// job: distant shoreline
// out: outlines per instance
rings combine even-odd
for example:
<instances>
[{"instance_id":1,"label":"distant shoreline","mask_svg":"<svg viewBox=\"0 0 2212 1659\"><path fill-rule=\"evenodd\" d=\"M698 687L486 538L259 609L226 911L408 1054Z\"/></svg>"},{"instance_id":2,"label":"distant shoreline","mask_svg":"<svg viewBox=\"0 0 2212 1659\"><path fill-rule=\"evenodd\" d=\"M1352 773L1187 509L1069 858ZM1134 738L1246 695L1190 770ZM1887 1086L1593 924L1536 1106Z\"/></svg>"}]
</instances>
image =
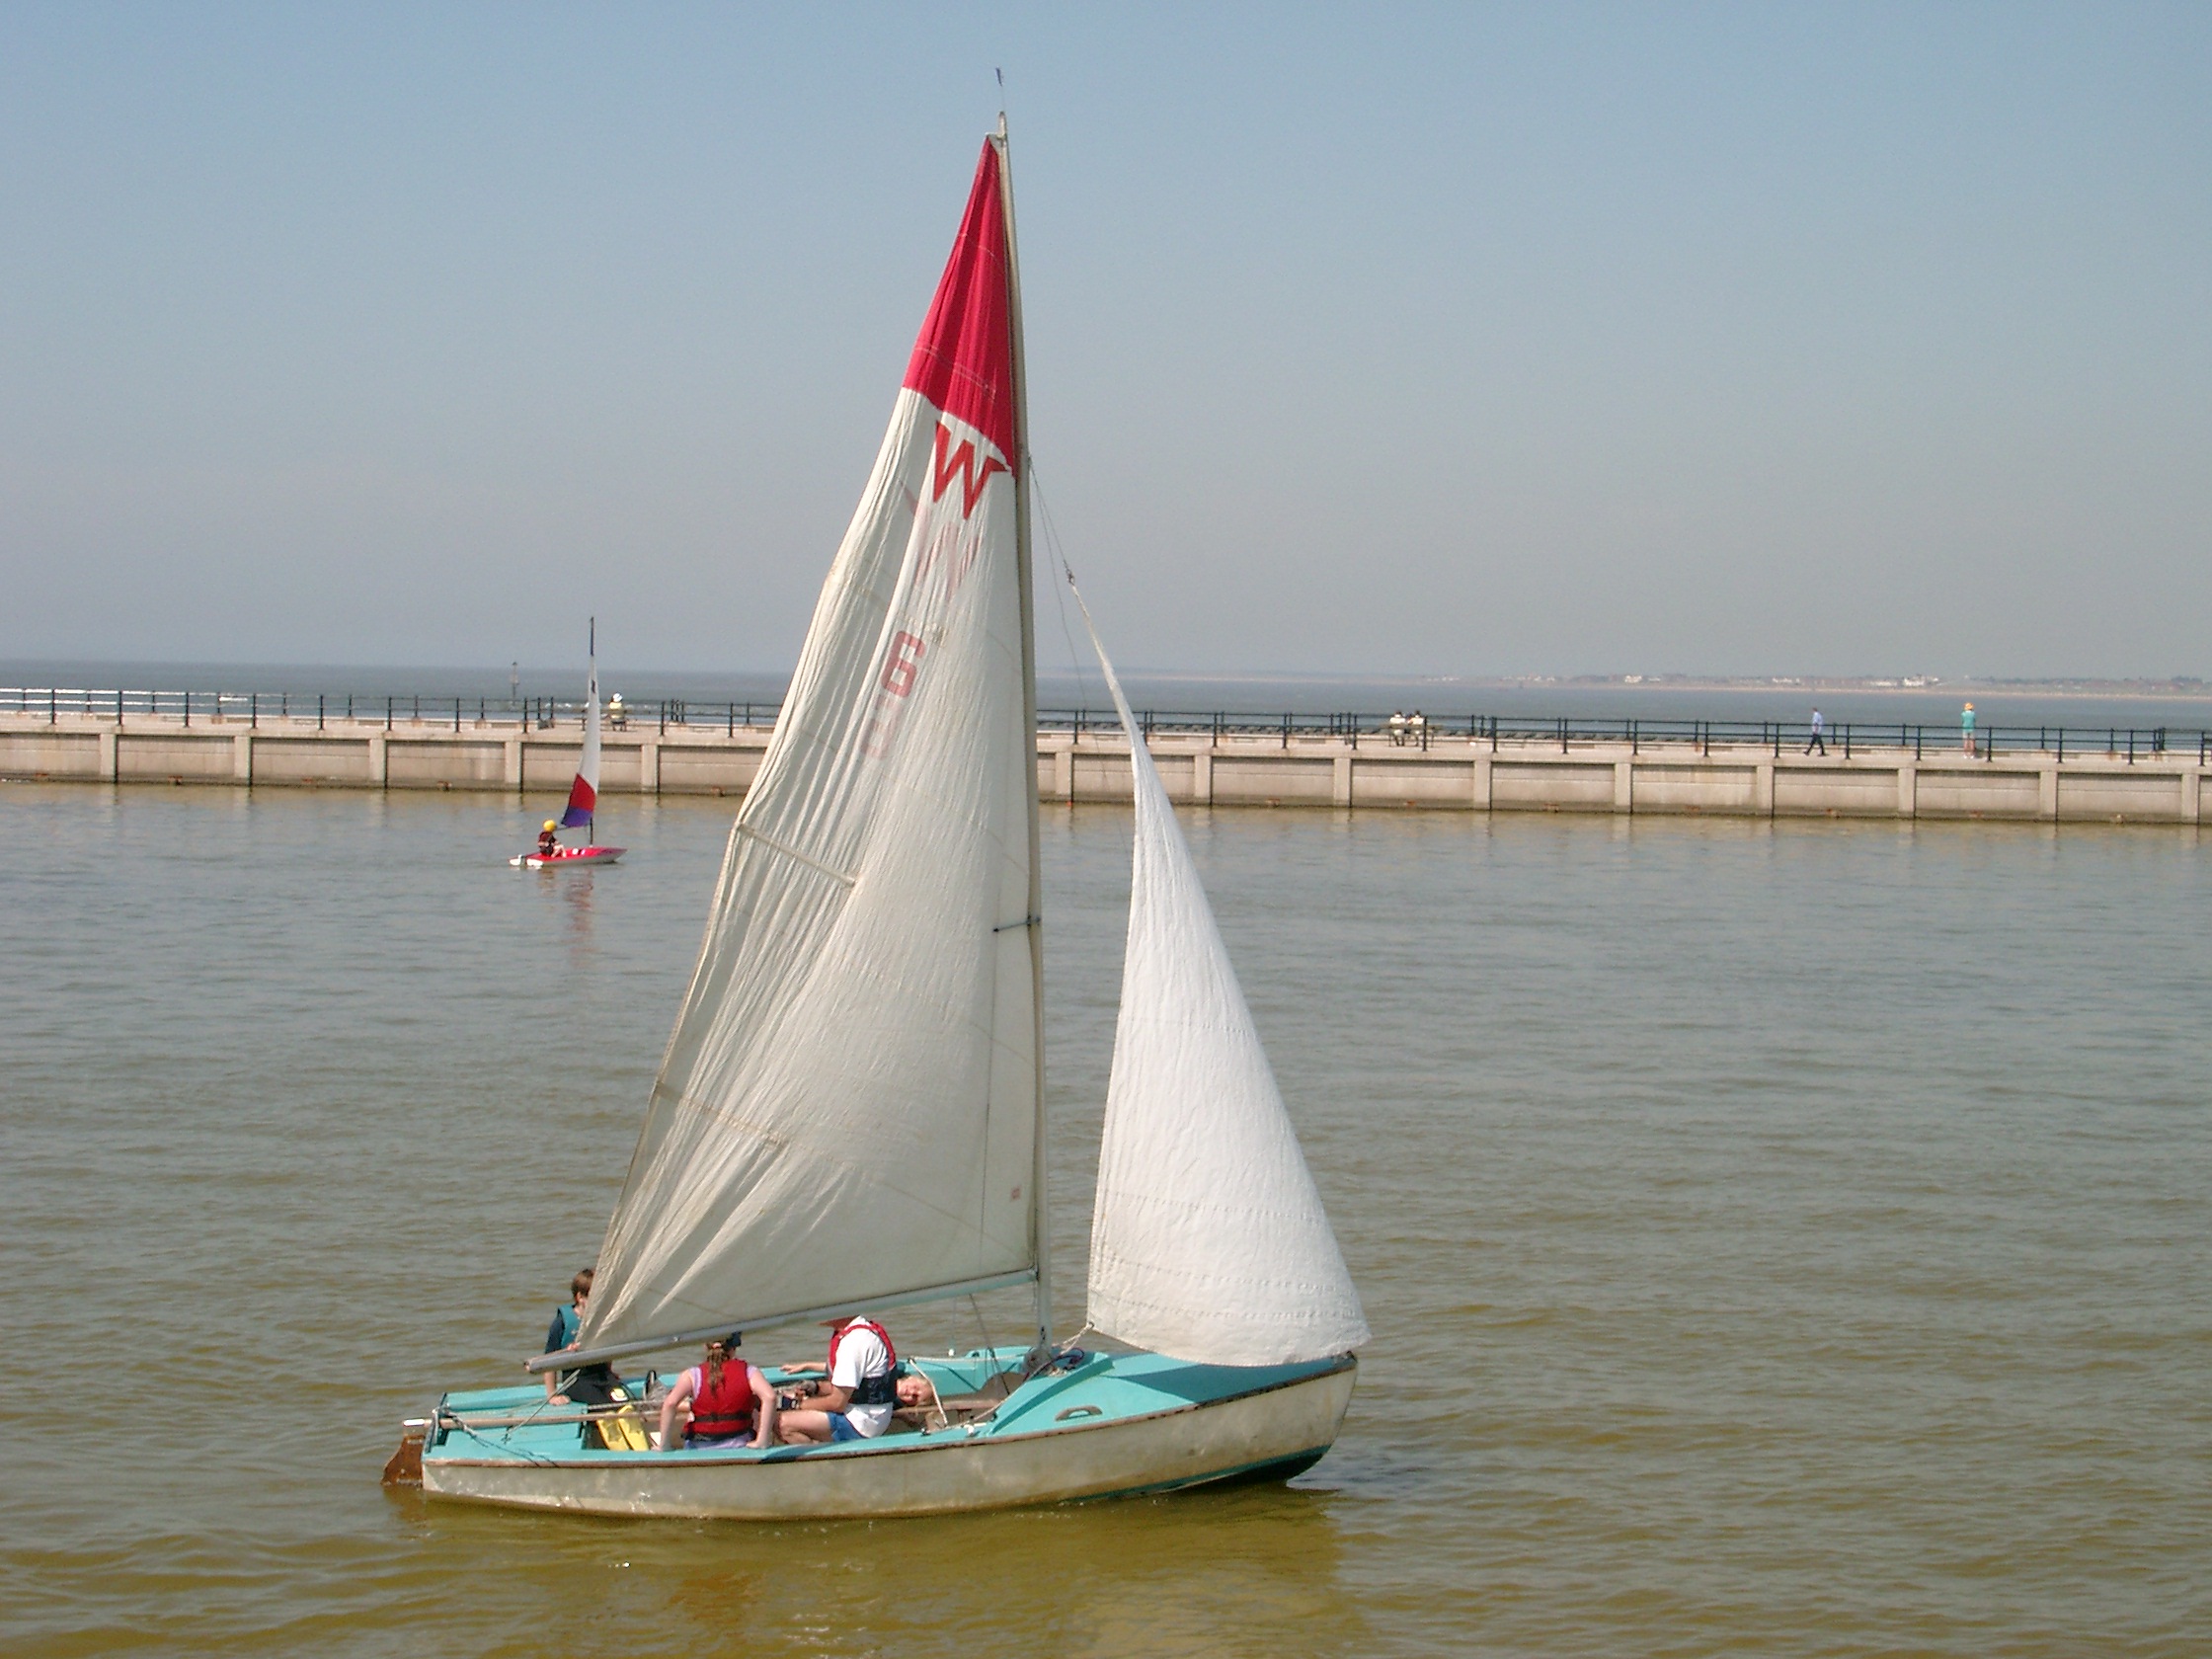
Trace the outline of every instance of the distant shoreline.
<instances>
[{"instance_id":1,"label":"distant shoreline","mask_svg":"<svg viewBox=\"0 0 2212 1659\"><path fill-rule=\"evenodd\" d=\"M1524 699L1551 694L1645 701L1685 695L1756 698L1779 704L1821 699L2049 701L2127 704L2154 702L2212 707L2212 683L2200 678L1936 677L1908 684L1902 676L1619 674L1507 675L1273 671L1195 672L1131 666L1123 674L1139 701L1156 695L1185 698L1259 693L1266 699L1332 697L1472 701L1493 695ZM395 694L574 696L579 665L528 668L153 662L27 658L0 659L0 686L124 688L261 689L267 692ZM601 660L602 682L626 690L636 702L661 697L775 702L787 686L789 670L687 671L631 666L611 668ZM1051 695L1080 694L1091 689L1089 673L1040 663L1040 677Z\"/></svg>"},{"instance_id":2,"label":"distant shoreline","mask_svg":"<svg viewBox=\"0 0 2212 1659\"><path fill-rule=\"evenodd\" d=\"M2212 686L2199 682L2180 683L2138 681L2119 682L1948 680L1911 686L1842 678L1776 683L1770 680L1669 679L1658 681L1575 677L1571 679L1522 679L1453 682L1528 690L1551 688L1600 689L1641 694L1689 691L1777 695L1839 694L1919 698L1954 694L1971 699L2020 699L2057 697L2122 701L2180 700L2212 703Z\"/></svg>"}]
</instances>

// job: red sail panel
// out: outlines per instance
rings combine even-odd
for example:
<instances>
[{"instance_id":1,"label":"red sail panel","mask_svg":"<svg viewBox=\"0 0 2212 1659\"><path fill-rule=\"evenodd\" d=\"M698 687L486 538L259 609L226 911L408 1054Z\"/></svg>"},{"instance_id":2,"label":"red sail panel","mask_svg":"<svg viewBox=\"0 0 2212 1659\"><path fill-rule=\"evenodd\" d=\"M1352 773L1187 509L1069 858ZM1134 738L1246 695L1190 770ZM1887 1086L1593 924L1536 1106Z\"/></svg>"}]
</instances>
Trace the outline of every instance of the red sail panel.
<instances>
[{"instance_id":1,"label":"red sail panel","mask_svg":"<svg viewBox=\"0 0 2212 1659\"><path fill-rule=\"evenodd\" d=\"M903 381L941 411L980 430L1010 463L1015 458L1015 404L1009 296L1010 273L998 159L994 146L987 140L958 235Z\"/></svg>"},{"instance_id":2,"label":"red sail panel","mask_svg":"<svg viewBox=\"0 0 2212 1659\"><path fill-rule=\"evenodd\" d=\"M580 773L574 780L562 822L563 827L573 828L586 823L593 818L595 811L595 788Z\"/></svg>"}]
</instances>

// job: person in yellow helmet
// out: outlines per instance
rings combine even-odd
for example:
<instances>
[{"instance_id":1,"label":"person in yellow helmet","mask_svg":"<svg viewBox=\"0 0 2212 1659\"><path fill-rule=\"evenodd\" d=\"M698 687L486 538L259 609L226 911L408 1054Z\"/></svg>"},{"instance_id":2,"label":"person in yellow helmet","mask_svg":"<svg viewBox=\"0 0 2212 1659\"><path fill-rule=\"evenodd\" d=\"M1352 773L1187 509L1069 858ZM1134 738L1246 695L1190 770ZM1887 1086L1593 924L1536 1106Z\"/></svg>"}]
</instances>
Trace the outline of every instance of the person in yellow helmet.
<instances>
[{"instance_id":1,"label":"person in yellow helmet","mask_svg":"<svg viewBox=\"0 0 2212 1659\"><path fill-rule=\"evenodd\" d=\"M557 834L558 826L555 820L546 820L543 825L538 840L537 854L541 857L554 857L559 849Z\"/></svg>"}]
</instances>

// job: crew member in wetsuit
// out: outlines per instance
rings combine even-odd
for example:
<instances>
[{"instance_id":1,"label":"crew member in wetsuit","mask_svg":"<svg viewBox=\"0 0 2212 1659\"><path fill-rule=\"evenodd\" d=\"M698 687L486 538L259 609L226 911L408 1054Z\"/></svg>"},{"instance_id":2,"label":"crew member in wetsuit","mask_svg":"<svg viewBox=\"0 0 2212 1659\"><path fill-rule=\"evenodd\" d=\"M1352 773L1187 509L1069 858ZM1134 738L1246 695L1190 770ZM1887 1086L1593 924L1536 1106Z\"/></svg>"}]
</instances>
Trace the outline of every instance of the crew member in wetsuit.
<instances>
[{"instance_id":1,"label":"crew member in wetsuit","mask_svg":"<svg viewBox=\"0 0 2212 1659\"><path fill-rule=\"evenodd\" d=\"M709 1341L704 1363L681 1374L662 1403L659 1447L664 1452L692 1448L751 1446L762 1451L776 1444L777 1406L775 1391L762 1374L736 1354L741 1332ZM688 1401L689 1421L685 1433L676 1433L676 1416Z\"/></svg>"},{"instance_id":2,"label":"crew member in wetsuit","mask_svg":"<svg viewBox=\"0 0 2212 1659\"><path fill-rule=\"evenodd\" d=\"M805 1406L784 1411L779 1430L785 1444L819 1444L878 1437L889 1427L897 1400L897 1356L887 1332L873 1321L861 1315L848 1321L828 1321L832 1327L826 1378L807 1386Z\"/></svg>"},{"instance_id":3,"label":"crew member in wetsuit","mask_svg":"<svg viewBox=\"0 0 2212 1659\"><path fill-rule=\"evenodd\" d=\"M618 1380L611 1366L601 1363L566 1372L547 1371L545 1378L549 1403L577 1403L589 1406L606 1405L614 1398ZM579 1272L572 1281L570 1304L557 1308L547 1334L544 1352L549 1354L576 1347L595 1273L589 1267Z\"/></svg>"},{"instance_id":4,"label":"crew member in wetsuit","mask_svg":"<svg viewBox=\"0 0 2212 1659\"><path fill-rule=\"evenodd\" d=\"M544 822L538 840L537 854L541 857L552 857L557 854L559 846L557 835L558 827L556 821L550 820Z\"/></svg>"}]
</instances>

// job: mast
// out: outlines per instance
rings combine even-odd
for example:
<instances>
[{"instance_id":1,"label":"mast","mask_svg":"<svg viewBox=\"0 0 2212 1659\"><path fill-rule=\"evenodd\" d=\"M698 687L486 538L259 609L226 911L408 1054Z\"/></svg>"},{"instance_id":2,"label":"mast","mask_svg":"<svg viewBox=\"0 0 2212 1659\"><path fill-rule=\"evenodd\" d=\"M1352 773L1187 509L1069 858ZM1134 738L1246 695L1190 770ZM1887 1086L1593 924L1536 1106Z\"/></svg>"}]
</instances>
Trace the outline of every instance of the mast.
<instances>
[{"instance_id":1,"label":"mast","mask_svg":"<svg viewBox=\"0 0 2212 1659\"><path fill-rule=\"evenodd\" d=\"M600 729L595 663L595 620L593 616L588 638L588 670L585 704L582 719L582 746L577 772L560 823L563 828L587 827L587 842L592 838L595 828L595 807L598 784Z\"/></svg>"},{"instance_id":2,"label":"mast","mask_svg":"<svg viewBox=\"0 0 2212 1659\"><path fill-rule=\"evenodd\" d=\"M1030 462L1027 413L1025 352L1010 156L1005 118L1002 111L993 144L997 154L1004 218L1014 395L1016 541L1024 704L1024 740L1030 779L1027 791L1029 959L1031 967L1035 1068L1035 1114L1030 1213L1036 1275L1037 1349L1048 1352L1052 1346L1051 1253L1045 1072L1040 812L1034 777L1037 701L1031 546Z\"/></svg>"},{"instance_id":3,"label":"mast","mask_svg":"<svg viewBox=\"0 0 2212 1659\"><path fill-rule=\"evenodd\" d=\"M588 723L595 729L598 719L598 700L595 668L595 615L589 618L588 647ZM595 842L595 796L592 814L587 818L587 843Z\"/></svg>"}]
</instances>

